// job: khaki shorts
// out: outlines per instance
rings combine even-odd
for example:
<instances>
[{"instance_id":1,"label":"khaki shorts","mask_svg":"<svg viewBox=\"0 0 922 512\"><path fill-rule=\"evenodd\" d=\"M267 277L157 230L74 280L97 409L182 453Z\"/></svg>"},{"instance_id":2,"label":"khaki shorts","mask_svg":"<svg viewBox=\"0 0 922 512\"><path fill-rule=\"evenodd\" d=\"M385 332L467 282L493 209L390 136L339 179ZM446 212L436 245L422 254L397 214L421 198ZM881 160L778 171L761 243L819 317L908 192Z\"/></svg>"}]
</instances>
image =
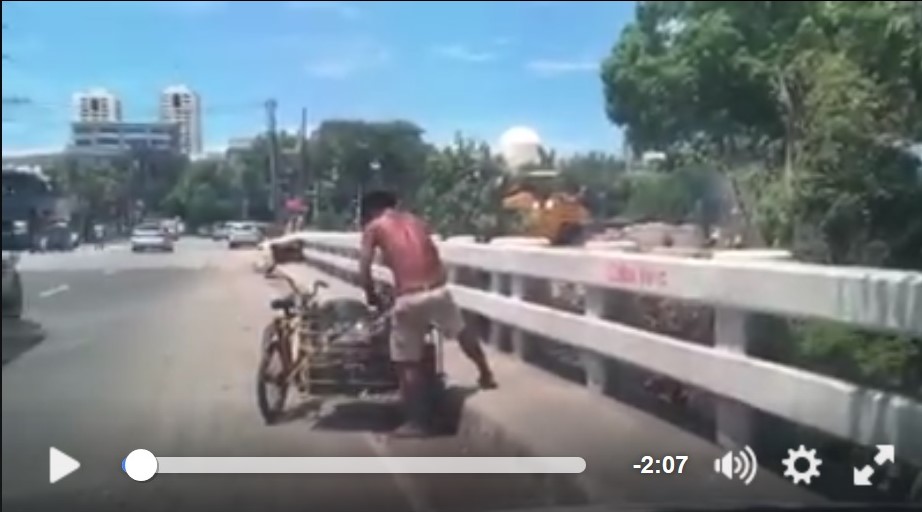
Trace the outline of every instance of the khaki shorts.
<instances>
[{"instance_id":1,"label":"khaki shorts","mask_svg":"<svg viewBox=\"0 0 922 512\"><path fill-rule=\"evenodd\" d=\"M396 362L421 362L427 334L434 326L446 338L457 339L464 326L463 318L447 287L441 287L436 289L405 295L397 298L394 307L392 331L390 343L391 359Z\"/></svg>"}]
</instances>

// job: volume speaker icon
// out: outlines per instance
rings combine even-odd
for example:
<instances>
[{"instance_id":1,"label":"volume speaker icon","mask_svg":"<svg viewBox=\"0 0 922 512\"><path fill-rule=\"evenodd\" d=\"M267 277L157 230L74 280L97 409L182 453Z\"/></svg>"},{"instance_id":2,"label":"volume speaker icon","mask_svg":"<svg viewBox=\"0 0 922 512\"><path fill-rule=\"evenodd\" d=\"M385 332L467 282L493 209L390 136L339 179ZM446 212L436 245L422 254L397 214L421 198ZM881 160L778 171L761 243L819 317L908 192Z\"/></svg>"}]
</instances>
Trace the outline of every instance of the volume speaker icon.
<instances>
[{"instance_id":1,"label":"volume speaker icon","mask_svg":"<svg viewBox=\"0 0 922 512\"><path fill-rule=\"evenodd\" d=\"M737 478L742 481L748 486L757 474L758 463L755 454L748 445L735 454L732 450L719 458L715 459L714 466L715 472L723 475L729 479Z\"/></svg>"}]
</instances>

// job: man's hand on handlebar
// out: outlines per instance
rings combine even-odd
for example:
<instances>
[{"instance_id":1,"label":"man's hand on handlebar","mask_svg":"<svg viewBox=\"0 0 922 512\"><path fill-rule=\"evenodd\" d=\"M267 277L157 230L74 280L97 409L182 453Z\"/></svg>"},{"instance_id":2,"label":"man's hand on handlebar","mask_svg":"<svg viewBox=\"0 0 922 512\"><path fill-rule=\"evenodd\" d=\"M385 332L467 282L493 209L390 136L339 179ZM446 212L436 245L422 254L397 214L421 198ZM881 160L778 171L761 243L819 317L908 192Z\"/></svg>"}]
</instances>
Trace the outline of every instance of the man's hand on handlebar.
<instances>
[{"instance_id":1,"label":"man's hand on handlebar","mask_svg":"<svg viewBox=\"0 0 922 512\"><path fill-rule=\"evenodd\" d=\"M389 309L393 306L393 297L388 287L381 284L376 284L365 289L366 304L371 308L382 313Z\"/></svg>"},{"instance_id":2,"label":"man's hand on handlebar","mask_svg":"<svg viewBox=\"0 0 922 512\"><path fill-rule=\"evenodd\" d=\"M381 297L375 289L365 289L365 300L367 305L371 308L379 311L384 309L384 305L383 301Z\"/></svg>"}]
</instances>

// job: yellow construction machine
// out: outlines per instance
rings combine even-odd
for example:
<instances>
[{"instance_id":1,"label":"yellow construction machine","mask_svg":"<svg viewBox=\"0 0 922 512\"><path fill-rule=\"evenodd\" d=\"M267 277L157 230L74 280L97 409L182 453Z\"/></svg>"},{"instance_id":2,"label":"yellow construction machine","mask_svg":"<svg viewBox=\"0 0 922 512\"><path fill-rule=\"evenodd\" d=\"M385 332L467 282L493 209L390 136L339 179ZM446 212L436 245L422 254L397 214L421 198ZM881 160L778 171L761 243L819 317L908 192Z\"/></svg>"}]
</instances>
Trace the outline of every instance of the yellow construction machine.
<instances>
[{"instance_id":1,"label":"yellow construction machine","mask_svg":"<svg viewBox=\"0 0 922 512\"><path fill-rule=\"evenodd\" d=\"M518 233L505 233L509 235L520 235L546 238L553 246L573 246L582 244L590 217L589 211L583 204L579 194L565 191L559 181L559 172L554 170L522 171L507 180L502 202L504 210L518 213L522 232Z\"/></svg>"}]
</instances>

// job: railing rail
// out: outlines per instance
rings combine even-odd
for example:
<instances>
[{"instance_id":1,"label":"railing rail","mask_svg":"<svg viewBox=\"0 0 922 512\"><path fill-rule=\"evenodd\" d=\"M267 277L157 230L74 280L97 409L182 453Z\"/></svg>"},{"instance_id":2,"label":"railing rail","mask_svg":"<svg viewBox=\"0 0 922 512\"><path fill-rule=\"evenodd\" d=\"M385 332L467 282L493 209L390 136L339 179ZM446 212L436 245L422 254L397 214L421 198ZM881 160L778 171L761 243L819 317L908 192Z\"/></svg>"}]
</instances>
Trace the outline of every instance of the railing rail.
<instances>
[{"instance_id":1,"label":"railing rail","mask_svg":"<svg viewBox=\"0 0 922 512\"><path fill-rule=\"evenodd\" d=\"M834 321L873 330L922 335L922 273L865 268L839 267L775 261L762 261L745 258L747 251L730 251L710 260L598 250L574 249L553 249L503 244L502 250L493 245L449 241L439 244L443 259L450 265L470 267L489 272L563 281L608 289L617 289L757 312ZM322 233L307 233L299 236L316 245L342 250L357 250L359 242L358 234Z\"/></svg>"},{"instance_id":2,"label":"railing rail","mask_svg":"<svg viewBox=\"0 0 922 512\"><path fill-rule=\"evenodd\" d=\"M624 361L707 390L729 399L717 408L718 429L737 439L749 430L747 414L735 401L862 445L896 444L900 456L922 464L922 404L908 397L864 388L852 383L749 356L745 320L753 312L836 321L865 329L913 335L922 334L922 273L860 268L831 267L758 259L765 255L727 252L709 260L586 249L550 249L524 243L477 244L467 241L443 241L438 245L448 266L473 268L493 275L489 292L455 284L452 288L459 305L513 330L513 344L519 352L523 331L550 338L580 350L590 388L602 389L608 377L603 363L607 358ZM605 290L621 290L707 304L715 307L715 347L708 347L601 319ZM360 243L357 233L303 233L294 236L307 243L307 260L349 273L358 271L355 256ZM523 300L525 279L540 279L583 284L587 289L585 314L571 313ZM512 278L512 296L501 295L498 284L506 275ZM375 277L389 281L389 272L376 267Z\"/></svg>"}]
</instances>

